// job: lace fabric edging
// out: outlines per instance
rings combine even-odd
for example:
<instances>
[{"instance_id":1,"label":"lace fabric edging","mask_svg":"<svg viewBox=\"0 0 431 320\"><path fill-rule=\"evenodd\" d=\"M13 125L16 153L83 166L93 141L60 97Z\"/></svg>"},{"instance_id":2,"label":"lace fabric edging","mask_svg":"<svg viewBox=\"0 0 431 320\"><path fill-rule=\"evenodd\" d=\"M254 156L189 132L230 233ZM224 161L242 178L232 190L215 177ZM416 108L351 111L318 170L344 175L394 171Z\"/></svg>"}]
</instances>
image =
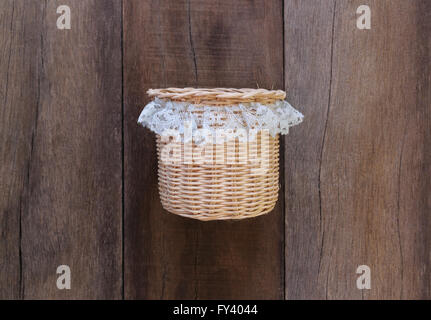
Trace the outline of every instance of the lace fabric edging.
<instances>
[{"instance_id":1,"label":"lace fabric edging","mask_svg":"<svg viewBox=\"0 0 431 320\"><path fill-rule=\"evenodd\" d=\"M192 103L166 100L157 98L146 105L139 116L138 123L159 135L172 137L177 141L190 142L191 138L197 144L210 141L217 136L222 136L229 139L239 139L239 141L246 141L254 138L259 131L266 130L274 137L278 134L288 134L289 128L302 122L304 117L302 113L293 108L286 100L280 100L268 105L252 102L226 106L196 105Z\"/></svg>"}]
</instances>

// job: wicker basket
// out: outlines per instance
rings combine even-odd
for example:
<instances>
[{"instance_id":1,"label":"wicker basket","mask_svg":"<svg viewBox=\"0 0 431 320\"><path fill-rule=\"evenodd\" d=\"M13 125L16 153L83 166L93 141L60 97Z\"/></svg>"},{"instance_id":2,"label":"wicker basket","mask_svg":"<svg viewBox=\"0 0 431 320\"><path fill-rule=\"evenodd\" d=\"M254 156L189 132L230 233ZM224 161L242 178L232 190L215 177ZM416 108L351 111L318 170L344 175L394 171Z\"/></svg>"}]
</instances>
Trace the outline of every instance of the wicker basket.
<instances>
[{"instance_id":1,"label":"wicker basket","mask_svg":"<svg viewBox=\"0 0 431 320\"><path fill-rule=\"evenodd\" d=\"M277 202L279 187L279 134L272 136L259 130L254 141L240 141L238 138L224 141L224 144L213 144L206 147L210 151L211 161L203 163L184 160L192 159L194 150L199 147L194 142L176 141L164 139L157 133L158 170L160 199L163 206L167 211L182 216L202 220L242 219L262 215L271 211ZM244 103L255 103L270 104L285 98L285 91L273 91L262 89L220 89L168 88L170 89L151 89L147 92L149 96L164 100L187 102L195 105L228 106ZM182 150L178 153L162 156L165 149L170 150ZM264 161L266 166L261 166Z\"/></svg>"}]
</instances>

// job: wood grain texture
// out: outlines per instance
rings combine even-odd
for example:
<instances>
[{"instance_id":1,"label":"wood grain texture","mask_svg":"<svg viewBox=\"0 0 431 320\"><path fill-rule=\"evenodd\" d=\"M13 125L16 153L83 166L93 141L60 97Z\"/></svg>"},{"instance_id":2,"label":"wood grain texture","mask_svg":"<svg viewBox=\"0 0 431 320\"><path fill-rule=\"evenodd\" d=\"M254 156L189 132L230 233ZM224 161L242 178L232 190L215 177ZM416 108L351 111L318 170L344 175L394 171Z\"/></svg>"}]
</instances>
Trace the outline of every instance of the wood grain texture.
<instances>
[{"instance_id":1,"label":"wood grain texture","mask_svg":"<svg viewBox=\"0 0 431 320\"><path fill-rule=\"evenodd\" d=\"M363 3L359 1L339 1L325 9L328 1L321 1L322 10L314 9L315 2L285 1L286 41L286 84L292 100L305 114L305 123L294 133L304 139L288 139L286 150L286 298L361 299L430 298L430 255L431 249L430 226L430 141L431 129L430 44L431 26L429 17L430 3L426 1L368 1L372 14L372 29L363 31L356 28L356 8ZM356 287L356 268L363 264L370 266L372 275L371 290L360 291ZM313 26L307 28L300 22L314 17ZM334 18L333 33L329 30L331 10ZM321 83L312 78L313 74L324 78ZM308 44L305 48L290 43ZM321 97L307 97L311 92ZM298 259L299 265L290 260ZM321 19L329 20L326 25Z\"/></svg>"},{"instance_id":2,"label":"wood grain texture","mask_svg":"<svg viewBox=\"0 0 431 320\"><path fill-rule=\"evenodd\" d=\"M60 1L11 1L6 3L5 21L10 27L6 46L2 48L2 57L9 57L6 62L2 59L2 77L6 77L6 90L2 84L2 94L6 108L2 108L1 155L7 166L2 166L1 176L10 179L2 182L2 236L7 238L6 250L2 242L2 252L9 260L2 267L0 293L15 298L121 298L121 114L121 2L117 1L68 1L72 16L72 30L57 30L57 6L64 4ZM72 290L58 290L56 268L63 263L71 267ZM8 273L6 283L3 276L5 268ZM10 288L3 286L10 283Z\"/></svg>"},{"instance_id":3,"label":"wood grain texture","mask_svg":"<svg viewBox=\"0 0 431 320\"><path fill-rule=\"evenodd\" d=\"M34 2L24 5L24 1L11 1L0 2L0 79L0 105L0 168L0 299L17 299L22 296L21 249L21 231L20 218L22 213L23 205L27 198L26 193L28 182L28 168L31 151L31 141L34 128L35 111L37 107L38 87L38 67L41 28L37 16L41 14L40 6Z\"/></svg>"},{"instance_id":4,"label":"wood grain texture","mask_svg":"<svg viewBox=\"0 0 431 320\"><path fill-rule=\"evenodd\" d=\"M325 119L327 115L331 76L331 63L334 1L295 1L285 1L285 75L287 99L306 116L302 124L291 129L286 139L285 154L285 186L286 218L285 258L286 299L318 299L325 295L323 289L318 280L320 262L323 230L320 202L319 181L322 145L325 128Z\"/></svg>"},{"instance_id":5,"label":"wood grain texture","mask_svg":"<svg viewBox=\"0 0 431 320\"><path fill-rule=\"evenodd\" d=\"M426 0L370 0L372 30L356 29L357 7L365 3L359 0L212 1L208 0L88 0L48 1L2 0L0 8L0 299L80 298L119 299L133 299L417 299L431 299L431 56L431 3ZM266 216L237 222L202 222L171 215L161 208L157 187L157 164L154 135L137 124L138 115L149 99L144 92L149 88L170 86L261 87L287 90L287 99L305 115L304 123L292 129L282 143L281 194L275 210ZM72 290L56 289L56 267L64 263L72 267ZM356 289L356 268L363 263L371 268L371 290ZM57 30L58 5L69 4L72 15L72 30ZM124 262L122 258L122 212L124 216ZM124 212L122 208L122 183L124 183Z\"/></svg>"},{"instance_id":6,"label":"wood grain texture","mask_svg":"<svg viewBox=\"0 0 431 320\"><path fill-rule=\"evenodd\" d=\"M273 211L264 217L236 222L202 222L179 217L162 210L157 192L157 167L154 135L136 124L141 109L149 100L144 93L148 88L173 86L254 87L279 88L283 86L282 5L281 1L125 1L123 15L124 24L125 172L125 298L172 299L224 299L243 298L279 299L283 297L283 219L282 200Z\"/></svg>"}]
</instances>

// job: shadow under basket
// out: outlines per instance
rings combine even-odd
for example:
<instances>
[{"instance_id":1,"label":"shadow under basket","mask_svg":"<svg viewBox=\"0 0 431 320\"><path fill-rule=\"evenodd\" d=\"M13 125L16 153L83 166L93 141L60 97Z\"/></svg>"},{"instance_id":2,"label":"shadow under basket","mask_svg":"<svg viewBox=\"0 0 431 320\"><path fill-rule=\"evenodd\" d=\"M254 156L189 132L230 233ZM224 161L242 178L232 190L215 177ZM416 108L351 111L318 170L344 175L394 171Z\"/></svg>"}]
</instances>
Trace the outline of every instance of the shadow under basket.
<instances>
[{"instance_id":1,"label":"shadow under basket","mask_svg":"<svg viewBox=\"0 0 431 320\"><path fill-rule=\"evenodd\" d=\"M252 139L240 139L238 136L215 143L196 144L192 141L162 136L148 119L154 122L155 110L143 110L139 122L156 132L158 160L159 193L163 208L171 213L186 217L207 221L213 220L242 219L262 215L272 211L278 199L279 183L279 134L270 134L260 126ZM241 105L242 111L248 114L255 104L269 105L284 99L286 92L261 89L219 89L170 88L168 89L148 89L148 95L156 98L157 110L162 110L161 104L166 103L172 115L172 106L179 102L181 108L193 107L188 109L181 109L179 113L186 111L195 119L199 130L204 112L220 113L214 117L224 122L227 113L239 120L242 115L239 109L226 109ZM298 122L302 121L302 115L292 108L293 112L297 112ZM202 161L195 161L197 155L204 155ZM146 108L154 108L150 103Z\"/></svg>"}]
</instances>

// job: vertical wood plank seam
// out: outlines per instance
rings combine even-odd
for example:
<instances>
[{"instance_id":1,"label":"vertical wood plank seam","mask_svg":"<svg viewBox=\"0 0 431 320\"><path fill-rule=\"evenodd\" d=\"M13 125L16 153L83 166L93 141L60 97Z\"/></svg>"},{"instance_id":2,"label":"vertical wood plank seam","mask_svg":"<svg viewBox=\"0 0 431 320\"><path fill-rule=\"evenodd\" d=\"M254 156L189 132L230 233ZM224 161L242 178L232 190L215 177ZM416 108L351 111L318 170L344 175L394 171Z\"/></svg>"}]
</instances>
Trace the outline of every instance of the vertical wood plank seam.
<instances>
[{"instance_id":1,"label":"vertical wood plank seam","mask_svg":"<svg viewBox=\"0 0 431 320\"><path fill-rule=\"evenodd\" d=\"M19 225L18 246L18 250L19 272L19 288L18 297L22 300L22 278L23 273L22 268L22 230L21 226L22 226L21 222L22 216L22 198L26 188L26 185L24 185L21 191L19 206L19 213L18 220ZM9 48L7 69L6 76L5 90L4 99L4 106L6 106L8 99L9 75L10 64L12 48L12 36L11 37L10 44ZM15 6L15 2L13 0L12 4L12 8L11 19L9 30L10 35L14 35L13 34L13 26Z\"/></svg>"},{"instance_id":2,"label":"vertical wood plank seam","mask_svg":"<svg viewBox=\"0 0 431 320\"><path fill-rule=\"evenodd\" d=\"M187 11L188 27L190 47L191 51L194 68L195 82L195 86L198 87L198 76L196 56L192 33L191 18L191 7L190 0L187 0ZM195 250L194 269L194 300L198 300L199 277L198 274L198 258L199 240L200 224L198 224L196 228ZM165 275L163 275L163 279L165 279Z\"/></svg>"},{"instance_id":3,"label":"vertical wood plank seam","mask_svg":"<svg viewBox=\"0 0 431 320\"><path fill-rule=\"evenodd\" d=\"M30 190L31 167L34 150L34 141L36 134L37 130L40 105L41 89L41 75L44 71L44 51L43 36L45 21L44 22L46 8L47 4L46 0L45 0L42 7L41 23L40 44L40 70L38 70L38 86L36 106L35 115L30 145L30 152L28 161L27 166L27 177L23 192L27 195L26 200L28 202ZM20 268L19 275L19 295L20 299L25 300L25 284L23 275L24 273L23 255L22 244L22 211L23 203L22 205L23 196L22 193L20 197L19 214L19 264ZM28 204L26 208L28 211ZM13 13L12 18L13 20Z\"/></svg>"},{"instance_id":4,"label":"vertical wood plank seam","mask_svg":"<svg viewBox=\"0 0 431 320\"><path fill-rule=\"evenodd\" d=\"M282 157L280 163L282 163L281 171L282 183L281 185L282 189L282 196L281 203L282 207L283 227L283 233L282 256L282 266L281 281L283 288L283 300L286 300L286 256L285 258L286 250L286 198L285 194L286 188L285 163L285 159L286 157L285 152L286 148L285 147L286 139L283 139L284 143L281 144L280 156ZM283 49L282 58L283 68L282 79L284 90L287 91L287 86L285 73L286 69L286 57L285 59L286 50L285 41L286 43L285 34L285 0L281 0L282 14L282 51Z\"/></svg>"},{"instance_id":5,"label":"vertical wood plank seam","mask_svg":"<svg viewBox=\"0 0 431 320\"><path fill-rule=\"evenodd\" d=\"M22 202L23 194L26 189L25 182L22 187L21 192L19 204L18 227L19 228L18 233L18 262L19 266L18 285L18 298L22 300L22 274L23 276L22 269L22 233L21 229L22 209ZM8 53L8 60L6 73L5 90L4 94L3 105L6 106L8 101L9 81L9 73L12 49L13 35L13 26L15 6L15 2L12 0L12 6L11 19L9 28L9 32L11 36L10 41Z\"/></svg>"},{"instance_id":6,"label":"vertical wood plank seam","mask_svg":"<svg viewBox=\"0 0 431 320\"><path fill-rule=\"evenodd\" d=\"M11 55L12 47L12 41L13 39L11 38L10 42L8 58L8 63L6 77L5 89L4 102L5 107L6 105L8 96L8 92L9 72ZM15 2L13 0L12 3L12 8L11 21L9 30L11 35L13 34L13 22L14 10L14 6Z\"/></svg>"},{"instance_id":7,"label":"vertical wood plank seam","mask_svg":"<svg viewBox=\"0 0 431 320\"><path fill-rule=\"evenodd\" d=\"M163 265L162 274L162 285L160 297L160 300L163 300L165 294L166 284L166 279L167 275L166 268L166 261Z\"/></svg>"},{"instance_id":8,"label":"vertical wood plank seam","mask_svg":"<svg viewBox=\"0 0 431 320\"><path fill-rule=\"evenodd\" d=\"M125 217L125 166L124 139L125 141L124 132L124 40L124 12L123 10L124 2L125 1L121 0L121 6L120 4L121 12L120 18L121 28L120 44L121 52L121 116L121 164L122 168L121 173L121 211L122 224L121 228L122 232L121 239L121 267L122 273L121 277L122 281L121 286L121 294L122 300L125 300L125 254L124 256L125 246L124 244L125 240L125 229L124 225Z\"/></svg>"},{"instance_id":9,"label":"vertical wood plank seam","mask_svg":"<svg viewBox=\"0 0 431 320\"><path fill-rule=\"evenodd\" d=\"M418 201L422 202L423 207L419 213L421 220L418 232L422 234L421 245L417 248L424 259L422 262L421 271L422 275L421 280L424 284L420 290L420 295L421 299L430 299L431 295L431 278L430 265L431 259L429 255L431 243L429 235L429 226L430 222L429 217L429 195L430 183L429 179L430 156L429 149L426 148L430 139L429 128L431 122L430 115L431 82L430 43L431 26L429 16L431 9L431 2L424 0L416 2L415 26L416 42L416 57L417 65L415 93L416 111L420 116L420 122L415 124L420 126L420 133L422 137L423 149L421 157L421 172L426 172L418 182L421 186L420 197ZM428 178L423 180L423 176Z\"/></svg>"},{"instance_id":10,"label":"vertical wood plank seam","mask_svg":"<svg viewBox=\"0 0 431 320\"><path fill-rule=\"evenodd\" d=\"M198 81L197 64L195 50L192 34L191 20L190 1L191 0L188 0L187 2L187 6L188 24L189 40L192 54L194 67L195 83L196 87L198 85Z\"/></svg>"},{"instance_id":11,"label":"vertical wood plank seam","mask_svg":"<svg viewBox=\"0 0 431 320\"><path fill-rule=\"evenodd\" d=\"M196 232L195 249L194 269L194 291L194 299L197 300L198 300L198 290L199 280L197 271L198 259L198 232Z\"/></svg>"},{"instance_id":12,"label":"vertical wood plank seam","mask_svg":"<svg viewBox=\"0 0 431 320\"><path fill-rule=\"evenodd\" d=\"M399 222L400 214L400 203L401 181L401 173L403 154L404 150L405 140L407 134L408 120L405 126L401 147L399 159L398 174L398 181L397 204L397 214L396 218L397 226L397 231L399 246L400 257L401 261L400 266L400 275L401 279L400 284L400 299L402 299L403 295L403 281L404 277L403 270L403 255L401 239L400 226L400 220Z\"/></svg>"},{"instance_id":13,"label":"vertical wood plank seam","mask_svg":"<svg viewBox=\"0 0 431 320\"><path fill-rule=\"evenodd\" d=\"M23 271L22 250L22 193L20 197L19 212L19 250L18 248L19 254L19 299L23 300L24 298L24 290L23 275Z\"/></svg>"},{"instance_id":14,"label":"vertical wood plank seam","mask_svg":"<svg viewBox=\"0 0 431 320\"><path fill-rule=\"evenodd\" d=\"M167 87L166 68L165 54L165 50L163 41L162 36L162 31L163 30L159 29L159 33L158 40L159 40L162 63L163 75L164 86ZM158 21L158 26L160 27L162 26L161 17L161 11L160 2L158 2L158 11L157 15Z\"/></svg>"},{"instance_id":15,"label":"vertical wood plank seam","mask_svg":"<svg viewBox=\"0 0 431 320\"><path fill-rule=\"evenodd\" d=\"M335 28L336 6L337 2L338 1L334 0L333 13L332 25L331 44L330 67L330 75L328 93L328 103L325 122L324 131L322 140L322 144L320 152L319 171L318 187L319 199L319 219L321 234L321 244L319 261L318 270L318 276L321 270L321 265L323 257L324 239L324 235L322 219L322 208L321 185L321 174L323 155L324 145L325 145L327 129L329 116L331 100L332 91L333 63L334 39ZM327 278L325 291L326 299L328 298L328 278Z\"/></svg>"}]
</instances>

